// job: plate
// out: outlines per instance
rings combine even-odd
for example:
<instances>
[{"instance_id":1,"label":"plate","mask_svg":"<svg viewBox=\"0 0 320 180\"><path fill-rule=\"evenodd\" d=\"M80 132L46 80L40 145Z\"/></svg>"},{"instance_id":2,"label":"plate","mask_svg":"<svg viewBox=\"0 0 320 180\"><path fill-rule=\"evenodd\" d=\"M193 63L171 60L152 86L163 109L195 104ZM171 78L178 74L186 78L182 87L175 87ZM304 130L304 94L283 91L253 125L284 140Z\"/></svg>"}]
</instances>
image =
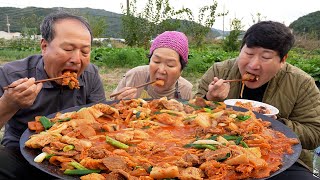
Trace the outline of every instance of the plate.
<instances>
[{"instance_id":1,"label":"plate","mask_svg":"<svg viewBox=\"0 0 320 180\"><path fill-rule=\"evenodd\" d=\"M79 176L72 176L64 175L62 171L56 166L52 165L47 161L41 162L43 163L38 163L34 162L34 158L42 151L38 149L33 149L25 147L25 143L31 135L36 134L32 131L26 129L22 135L20 139L20 150L25 159L32 165L37 168L57 178L70 180L79 179ZM302 149L301 143L292 146L294 153L292 154L285 154L283 158L283 166L277 171L272 174L267 178L258 179L261 180L267 179L276 175L284 171L295 163L299 157ZM261 118L262 120L271 122L271 128L281 132L290 138L298 138L296 134L292 130L282 123L267 116L254 112L257 118ZM61 111L63 113L72 111L76 111L84 107L88 107L93 104L89 104L91 105L79 106L71 108ZM244 112L248 110L240 107L227 105L227 107L232 108L237 111L241 111ZM51 118L56 114L51 114L46 117ZM111 104L115 101L106 103Z\"/></svg>"},{"instance_id":2,"label":"plate","mask_svg":"<svg viewBox=\"0 0 320 180\"><path fill-rule=\"evenodd\" d=\"M271 111L271 113L267 114L263 114L270 117L271 117L278 114L279 112L279 110L275 107L271 105L265 103L252 100L242 99L228 99L223 102L227 105L234 106L235 106L235 103L239 101L243 103L245 103L249 102L253 105L251 106L258 107L262 106L264 107Z\"/></svg>"}]
</instances>

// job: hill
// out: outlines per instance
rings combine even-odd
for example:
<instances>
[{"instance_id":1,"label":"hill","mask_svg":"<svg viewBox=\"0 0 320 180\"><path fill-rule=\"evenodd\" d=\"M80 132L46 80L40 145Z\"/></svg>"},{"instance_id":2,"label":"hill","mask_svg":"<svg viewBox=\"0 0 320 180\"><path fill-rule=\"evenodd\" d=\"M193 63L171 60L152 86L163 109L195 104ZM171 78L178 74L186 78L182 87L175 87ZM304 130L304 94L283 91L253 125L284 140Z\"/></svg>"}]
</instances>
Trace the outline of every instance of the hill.
<instances>
[{"instance_id":1,"label":"hill","mask_svg":"<svg viewBox=\"0 0 320 180\"><path fill-rule=\"evenodd\" d=\"M289 27L292 28L295 33L302 34L306 33L310 34L314 34L317 35L318 39L320 39L320 11L315 11L317 12L310 13L306 15L299 18L290 24Z\"/></svg>"},{"instance_id":2,"label":"hill","mask_svg":"<svg viewBox=\"0 0 320 180\"><path fill-rule=\"evenodd\" d=\"M49 8L29 7L25 8L5 7L0 7L0 17L4 17L0 19L0 31L7 31L7 15L10 25L10 32L21 32L25 25L31 26L35 26L37 29L40 24L42 19L47 15L53 12L62 10L70 12L81 15L89 15L97 17L101 17L105 18L108 26L104 35L106 37L122 38L121 35L122 24L121 19L122 14L118 14L100 9L82 8L63 8L61 7ZM215 37L220 36L222 31L212 28L211 33L207 36L211 37ZM189 23L195 23L184 20L182 24Z\"/></svg>"},{"instance_id":3,"label":"hill","mask_svg":"<svg viewBox=\"0 0 320 180\"><path fill-rule=\"evenodd\" d=\"M29 21L34 20L33 24L40 25L42 19L47 15L53 12L62 10L82 15L90 15L100 17L105 17L108 27L105 33L105 37L120 37L121 27L121 14L119 14L99 9L83 8L63 8L59 7L51 8L47 8L29 7L25 8L5 7L0 7L0 17L2 17L0 20L0 31L7 31L7 15L10 25L10 32L21 32L24 25L24 20L27 19L29 20L27 23L32 23ZM29 18L33 16L38 18L32 19Z\"/></svg>"}]
</instances>

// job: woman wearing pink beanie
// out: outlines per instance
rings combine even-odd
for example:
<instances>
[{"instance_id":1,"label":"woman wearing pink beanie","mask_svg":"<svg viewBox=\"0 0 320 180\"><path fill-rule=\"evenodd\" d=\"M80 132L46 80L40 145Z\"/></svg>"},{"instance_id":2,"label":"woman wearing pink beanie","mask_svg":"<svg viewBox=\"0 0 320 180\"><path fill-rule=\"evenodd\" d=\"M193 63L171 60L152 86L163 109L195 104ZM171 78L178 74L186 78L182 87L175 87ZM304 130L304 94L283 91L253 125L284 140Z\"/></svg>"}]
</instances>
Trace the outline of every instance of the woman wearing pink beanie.
<instances>
[{"instance_id":1,"label":"woman wearing pink beanie","mask_svg":"<svg viewBox=\"0 0 320 180\"><path fill-rule=\"evenodd\" d=\"M149 65L139 66L128 71L121 80L114 92L124 92L114 98L116 99L139 98L159 98L163 97L179 99L192 99L192 84L181 76L182 71L188 62L188 39L182 32L174 31L166 31L156 37L151 46L149 56ZM149 85L138 89L132 87L155 80L164 80L164 86L154 85Z\"/></svg>"}]
</instances>

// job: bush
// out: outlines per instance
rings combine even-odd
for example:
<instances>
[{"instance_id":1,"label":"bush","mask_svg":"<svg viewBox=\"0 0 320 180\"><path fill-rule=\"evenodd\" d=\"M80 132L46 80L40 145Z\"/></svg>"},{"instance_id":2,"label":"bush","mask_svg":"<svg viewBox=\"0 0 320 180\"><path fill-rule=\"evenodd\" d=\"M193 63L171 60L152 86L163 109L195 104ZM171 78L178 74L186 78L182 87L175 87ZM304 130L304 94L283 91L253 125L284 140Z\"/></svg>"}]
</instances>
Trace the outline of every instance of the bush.
<instances>
[{"instance_id":1,"label":"bush","mask_svg":"<svg viewBox=\"0 0 320 180\"><path fill-rule=\"evenodd\" d=\"M97 65L102 66L104 65L108 67L113 68L124 67L129 68L141 65L148 64L147 51L141 48L106 48L102 47L104 48L95 48L92 50L91 57L92 62L96 63Z\"/></svg>"}]
</instances>

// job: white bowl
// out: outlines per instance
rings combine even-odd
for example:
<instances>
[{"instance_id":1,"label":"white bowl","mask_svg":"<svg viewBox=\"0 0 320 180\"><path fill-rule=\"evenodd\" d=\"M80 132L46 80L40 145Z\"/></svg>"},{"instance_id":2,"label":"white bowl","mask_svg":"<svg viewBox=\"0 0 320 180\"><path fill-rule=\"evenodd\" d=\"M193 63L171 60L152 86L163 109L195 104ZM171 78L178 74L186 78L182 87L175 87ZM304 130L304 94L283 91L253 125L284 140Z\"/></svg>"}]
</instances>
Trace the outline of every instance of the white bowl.
<instances>
[{"instance_id":1,"label":"white bowl","mask_svg":"<svg viewBox=\"0 0 320 180\"><path fill-rule=\"evenodd\" d=\"M253 107L258 107L262 106L268 109L269 111L270 109L270 113L268 114L263 114L270 117L271 117L278 114L279 112L279 110L275 107L271 105L265 103L252 100L242 99L228 99L223 102L227 105L234 106L235 106L236 102L240 101L240 102L244 103L249 102L251 103Z\"/></svg>"}]
</instances>

